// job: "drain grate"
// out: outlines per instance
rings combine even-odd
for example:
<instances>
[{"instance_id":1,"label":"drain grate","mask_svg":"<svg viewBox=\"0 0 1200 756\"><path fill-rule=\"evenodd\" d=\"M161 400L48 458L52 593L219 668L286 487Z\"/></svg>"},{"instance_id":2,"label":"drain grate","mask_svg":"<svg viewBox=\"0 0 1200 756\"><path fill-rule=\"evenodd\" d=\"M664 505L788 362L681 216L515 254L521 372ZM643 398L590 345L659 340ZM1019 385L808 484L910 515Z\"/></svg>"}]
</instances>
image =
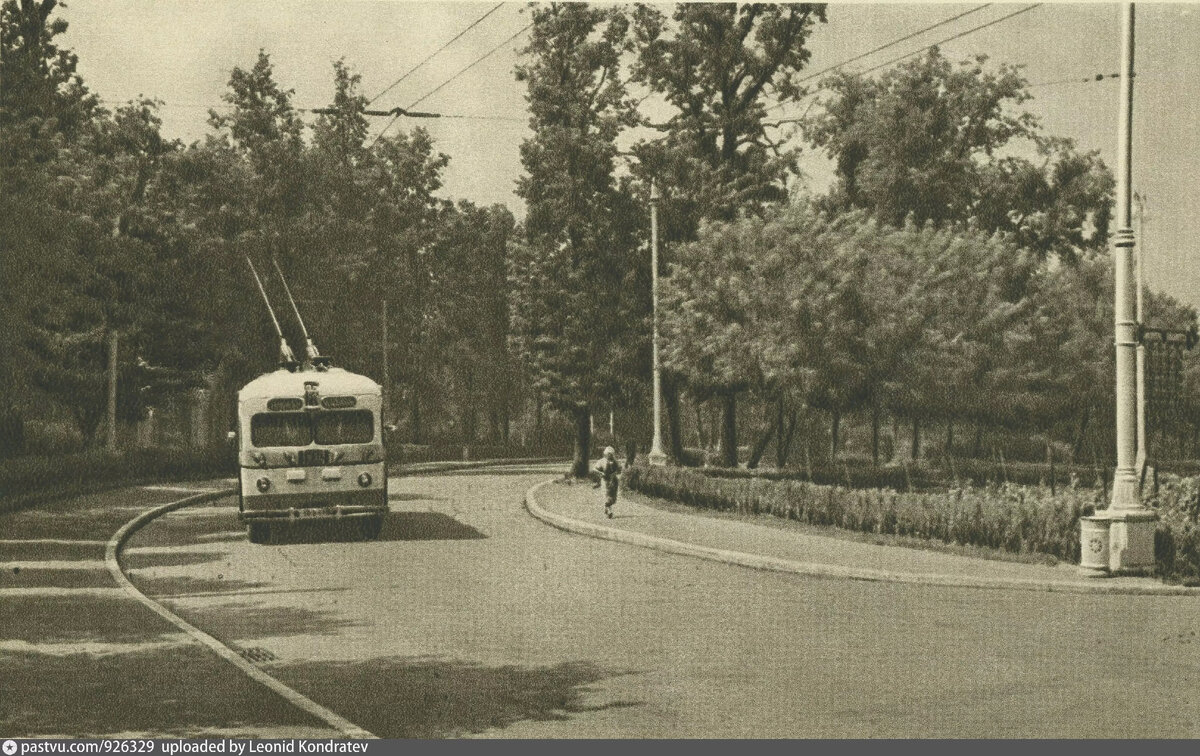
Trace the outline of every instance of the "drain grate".
<instances>
[{"instance_id":1,"label":"drain grate","mask_svg":"<svg viewBox=\"0 0 1200 756\"><path fill-rule=\"evenodd\" d=\"M236 649L240 655L247 660L256 663L262 663L276 661L280 658L267 649L261 647L239 648Z\"/></svg>"}]
</instances>

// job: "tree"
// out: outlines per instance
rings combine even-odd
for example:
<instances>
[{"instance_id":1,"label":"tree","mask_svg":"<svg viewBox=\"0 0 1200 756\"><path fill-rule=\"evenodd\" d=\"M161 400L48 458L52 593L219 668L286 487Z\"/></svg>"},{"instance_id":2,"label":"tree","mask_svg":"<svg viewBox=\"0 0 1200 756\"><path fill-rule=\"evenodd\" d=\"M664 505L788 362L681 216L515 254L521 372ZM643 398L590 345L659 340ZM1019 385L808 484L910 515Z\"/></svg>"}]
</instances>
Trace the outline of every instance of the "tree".
<instances>
[{"instance_id":1,"label":"tree","mask_svg":"<svg viewBox=\"0 0 1200 756\"><path fill-rule=\"evenodd\" d=\"M988 232L999 230L1014 233L1022 247L1072 260L1083 247L1102 245L1107 235L1113 180L1096 153L1077 154L1070 141L1042 136L1036 118L1018 108L1032 97L1016 66L1002 65L995 71L985 69L986 55L954 65L935 46L925 54L873 78L839 72L822 83L831 92L822 109L805 120L804 130L811 142L835 159L837 182L823 204L830 209L866 208L883 222L897 227L909 220L921 227L924 223L971 225ZM1042 164L1007 153L1020 146L1033 146Z\"/></svg>"},{"instance_id":2,"label":"tree","mask_svg":"<svg viewBox=\"0 0 1200 756\"><path fill-rule=\"evenodd\" d=\"M103 112L77 72L77 56L57 45L56 39L68 29L65 19L52 18L57 0L7 0L0 5L0 133L0 174L4 183L0 198L0 293L6 305L0 311L0 380L19 389L29 385L30 373L40 370L38 352L25 349L28 341L38 336L29 329L32 315L44 302L68 298L63 285L72 274L72 250L76 230L72 215L61 201L58 176L72 173L72 162L60 160L60 154L73 152L88 133L93 120Z\"/></svg>"},{"instance_id":3,"label":"tree","mask_svg":"<svg viewBox=\"0 0 1200 756\"><path fill-rule=\"evenodd\" d=\"M553 4L534 9L530 43L523 52L530 61L517 67L517 78L527 84L533 136L521 144L521 158L526 174L518 180L518 192L527 205L523 240L512 244L509 267L512 292L512 346L542 396L572 418L576 431L573 473L580 477L588 475L591 412L597 402L619 396L629 376L621 368L619 355L650 330L630 330L643 324L621 310L622 290L637 247L636 205L613 177L617 134L635 121L619 74L620 56L626 45L628 22L619 8L566 4Z\"/></svg>"},{"instance_id":4,"label":"tree","mask_svg":"<svg viewBox=\"0 0 1200 756\"><path fill-rule=\"evenodd\" d=\"M670 120L656 127L665 133L661 140L636 146L640 174L656 177L664 191L662 207L664 241L671 242L694 239L702 219L733 221L742 212L758 213L787 197L787 180L795 171L796 150L769 136L764 123L768 97L781 102L794 101L803 94L796 80L811 54L805 45L815 23L825 21L824 4L755 4L707 3L677 5L669 22L659 9L639 5L633 15L639 54L631 78L664 97L675 110ZM736 381L725 385L704 387L721 396L724 408L722 448L726 466L737 466L736 398L744 383ZM671 415L679 415L675 383L668 374L665 386ZM672 447L677 458L681 452L681 442L673 432Z\"/></svg>"},{"instance_id":5,"label":"tree","mask_svg":"<svg viewBox=\"0 0 1200 756\"><path fill-rule=\"evenodd\" d=\"M478 441L478 418L481 412L488 416L492 442L507 442L512 396L516 383L508 350L509 310L506 257L516 221L502 204L483 209L463 200L458 205L445 208L439 220L439 235L433 249L437 264L433 272L427 312L431 341L440 345L440 364L447 374L442 393L455 398L459 417L457 426L464 444Z\"/></svg>"}]
</instances>

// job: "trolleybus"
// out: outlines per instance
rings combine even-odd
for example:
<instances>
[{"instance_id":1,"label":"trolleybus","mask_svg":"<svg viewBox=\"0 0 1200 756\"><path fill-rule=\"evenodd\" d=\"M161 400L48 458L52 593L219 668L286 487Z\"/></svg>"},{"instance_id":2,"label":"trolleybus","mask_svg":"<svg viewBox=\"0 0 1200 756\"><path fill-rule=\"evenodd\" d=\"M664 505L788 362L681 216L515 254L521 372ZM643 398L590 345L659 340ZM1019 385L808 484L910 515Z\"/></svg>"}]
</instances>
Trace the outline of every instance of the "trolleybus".
<instances>
[{"instance_id":1,"label":"trolleybus","mask_svg":"<svg viewBox=\"0 0 1200 756\"><path fill-rule=\"evenodd\" d=\"M277 263L273 262L306 341L305 361L295 360L252 262L246 258L270 316L280 343L279 369L250 381L238 393L236 438L238 443L239 519L246 524L251 542L269 542L273 530L303 520L355 520L366 538L377 538L388 510L387 471L381 423L382 387L368 377L331 366L329 358L321 356L309 335Z\"/></svg>"}]
</instances>

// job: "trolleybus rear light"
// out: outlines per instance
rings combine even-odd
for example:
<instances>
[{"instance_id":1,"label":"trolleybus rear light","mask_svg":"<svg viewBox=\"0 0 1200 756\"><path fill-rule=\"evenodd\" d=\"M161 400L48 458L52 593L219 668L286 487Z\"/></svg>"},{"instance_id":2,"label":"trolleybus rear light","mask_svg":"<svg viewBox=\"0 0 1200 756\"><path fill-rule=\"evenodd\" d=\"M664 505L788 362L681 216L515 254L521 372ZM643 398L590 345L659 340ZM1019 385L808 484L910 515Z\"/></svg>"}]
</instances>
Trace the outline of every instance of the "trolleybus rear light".
<instances>
[{"instance_id":1,"label":"trolleybus rear light","mask_svg":"<svg viewBox=\"0 0 1200 756\"><path fill-rule=\"evenodd\" d=\"M257 489L261 492L265 493L270 488L271 484L270 480L266 477L262 477L257 480L256 485Z\"/></svg>"},{"instance_id":2,"label":"trolleybus rear light","mask_svg":"<svg viewBox=\"0 0 1200 756\"><path fill-rule=\"evenodd\" d=\"M372 477L369 473L365 472L359 475L357 479L358 482L361 487L367 487L371 485L372 481Z\"/></svg>"}]
</instances>

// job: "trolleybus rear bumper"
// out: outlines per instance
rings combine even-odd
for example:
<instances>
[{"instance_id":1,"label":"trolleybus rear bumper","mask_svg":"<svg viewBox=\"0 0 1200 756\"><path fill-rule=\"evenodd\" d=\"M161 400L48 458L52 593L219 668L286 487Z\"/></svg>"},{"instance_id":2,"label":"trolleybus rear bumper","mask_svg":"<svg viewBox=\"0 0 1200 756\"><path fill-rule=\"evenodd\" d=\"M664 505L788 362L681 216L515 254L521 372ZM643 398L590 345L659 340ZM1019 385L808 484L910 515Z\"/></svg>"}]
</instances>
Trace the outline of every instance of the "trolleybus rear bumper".
<instances>
[{"instance_id":1,"label":"trolleybus rear bumper","mask_svg":"<svg viewBox=\"0 0 1200 756\"><path fill-rule=\"evenodd\" d=\"M390 510L385 506L332 506L330 507L300 508L291 507L284 509L258 510L246 510L239 512L239 520L244 522L259 521L330 519L357 518L385 515Z\"/></svg>"}]
</instances>

